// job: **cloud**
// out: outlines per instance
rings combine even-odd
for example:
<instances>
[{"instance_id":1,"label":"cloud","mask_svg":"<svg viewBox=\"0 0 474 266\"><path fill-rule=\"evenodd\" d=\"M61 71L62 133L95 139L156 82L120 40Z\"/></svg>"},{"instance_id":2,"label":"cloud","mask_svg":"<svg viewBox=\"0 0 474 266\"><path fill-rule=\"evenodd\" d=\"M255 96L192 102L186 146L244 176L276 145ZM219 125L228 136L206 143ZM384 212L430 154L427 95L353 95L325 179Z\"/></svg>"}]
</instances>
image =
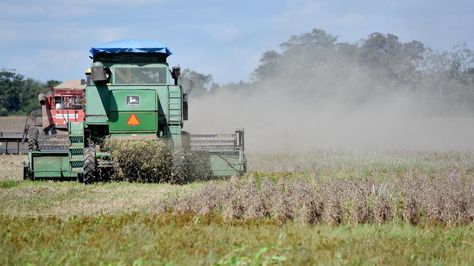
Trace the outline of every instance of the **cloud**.
<instances>
[{"instance_id":1,"label":"cloud","mask_svg":"<svg viewBox=\"0 0 474 266\"><path fill-rule=\"evenodd\" d=\"M235 41L241 37L242 37L242 32L236 27L225 25L213 25L203 30L205 30L211 37L215 42L228 43L234 42Z\"/></svg>"},{"instance_id":2,"label":"cloud","mask_svg":"<svg viewBox=\"0 0 474 266\"><path fill-rule=\"evenodd\" d=\"M10 68L16 69L18 73L20 73L28 77L33 77L40 80L59 79L59 80L78 79L84 78L84 72L90 63L90 61L87 57L85 52L81 50L69 49L65 49L60 52L54 49L40 49L33 51L26 57L8 57L6 62Z\"/></svg>"},{"instance_id":3,"label":"cloud","mask_svg":"<svg viewBox=\"0 0 474 266\"><path fill-rule=\"evenodd\" d=\"M322 28L333 34L341 36L340 40L354 42L375 31L396 33L403 41L417 39L437 48L447 49L456 44L467 42L469 47L473 46L472 20L474 4L466 0L450 2L432 1L389 1L363 0L359 1L301 0L256 1L245 0L232 2L213 0L203 1L181 0L172 1L168 0L72 0L68 1L54 0L45 1L33 0L2 0L0 4L1 15L0 20L0 48L9 52L0 54L0 62L4 64L20 57L30 57L37 50L54 49L62 53L71 50L83 50L87 61L87 51L92 44L118 39L129 38L154 39L170 45L175 53L171 60L194 68L198 71L212 73L219 82L237 81L248 78L258 62L258 58L266 50L275 49L292 35L307 32L315 28ZM30 72L36 77L44 77ZM0 67L11 67L5 64Z\"/></svg>"}]
</instances>

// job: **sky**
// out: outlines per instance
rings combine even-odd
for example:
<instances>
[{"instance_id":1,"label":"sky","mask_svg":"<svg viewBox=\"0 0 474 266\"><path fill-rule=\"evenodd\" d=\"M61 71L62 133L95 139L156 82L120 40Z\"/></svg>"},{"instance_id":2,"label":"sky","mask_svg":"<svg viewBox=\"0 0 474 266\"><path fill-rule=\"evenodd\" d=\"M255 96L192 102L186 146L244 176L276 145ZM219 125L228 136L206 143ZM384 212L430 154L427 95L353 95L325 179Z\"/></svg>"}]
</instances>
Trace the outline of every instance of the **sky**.
<instances>
[{"instance_id":1,"label":"sky","mask_svg":"<svg viewBox=\"0 0 474 266\"><path fill-rule=\"evenodd\" d=\"M391 33L396 35L403 41L419 40L435 50L448 50L454 46L465 43L469 48L474 49L474 1L462 0L441 1L433 0L360 0L356 1L306 0L225 1L221 0L99 0L0 0L0 68L13 69L26 76L42 81L53 79L59 80L80 79L91 62L88 51L92 45L120 39L142 39L159 41L167 45L174 53L169 59L170 65L176 65L213 75L215 81L221 84L249 80L263 52L279 48L279 44L287 40L290 36L308 32L315 28L322 29L338 37L340 41L356 42L374 32Z\"/></svg>"}]
</instances>

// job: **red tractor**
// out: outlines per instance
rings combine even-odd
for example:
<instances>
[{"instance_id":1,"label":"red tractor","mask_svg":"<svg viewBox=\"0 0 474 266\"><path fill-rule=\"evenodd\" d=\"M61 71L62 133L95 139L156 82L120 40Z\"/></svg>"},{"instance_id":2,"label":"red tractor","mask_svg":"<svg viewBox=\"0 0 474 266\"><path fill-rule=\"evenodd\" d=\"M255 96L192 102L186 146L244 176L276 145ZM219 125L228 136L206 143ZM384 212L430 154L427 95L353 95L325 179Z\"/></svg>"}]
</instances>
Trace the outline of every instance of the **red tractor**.
<instances>
[{"instance_id":1,"label":"red tractor","mask_svg":"<svg viewBox=\"0 0 474 266\"><path fill-rule=\"evenodd\" d=\"M51 88L50 92L46 94L38 94L38 100L42 107L40 123L36 123L38 115L34 113L30 116L34 126L30 126L28 130L28 145L31 150L48 150L63 149L67 143L67 134L58 134L57 130L67 132L67 122L80 122L84 121L84 111L85 101L84 92L86 84L83 80L75 80L65 82Z\"/></svg>"}]
</instances>

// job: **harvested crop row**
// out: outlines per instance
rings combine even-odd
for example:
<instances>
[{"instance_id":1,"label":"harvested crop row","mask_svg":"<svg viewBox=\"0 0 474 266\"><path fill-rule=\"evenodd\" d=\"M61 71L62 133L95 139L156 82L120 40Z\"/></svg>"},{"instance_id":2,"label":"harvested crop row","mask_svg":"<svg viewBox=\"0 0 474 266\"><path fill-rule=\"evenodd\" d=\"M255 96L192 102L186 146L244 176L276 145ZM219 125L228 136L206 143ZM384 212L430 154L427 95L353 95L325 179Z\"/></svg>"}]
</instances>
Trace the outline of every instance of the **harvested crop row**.
<instances>
[{"instance_id":1,"label":"harvested crop row","mask_svg":"<svg viewBox=\"0 0 474 266\"><path fill-rule=\"evenodd\" d=\"M123 140L111 140L106 144L110 150L113 161L116 166L115 171L110 177L114 180L123 180L137 182L166 182L171 179L172 163L172 152L165 141L157 141L135 140L131 141Z\"/></svg>"},{"instance_id":2,"label":"harvested crop row","mask_svg":"<svg viewBox=\"0 0 474 266\"><path fill-rule=\"evenodd\" d=\"M107 149L111 151L112 160L115 166L113 173L110 173L110 179L118 181L143 182L164 182L182 184L191 182L197 180L205 180L211 178L210 160L206 153L202 153L187 151L177 151L173 152L173 148L168 141L148 140L108 140L105 144Z\"/></svg>"},{"instance_id":3,"label":"harvested crop row","mask_svg":"<svg viewBox=\"0 0 474 266\"><path fill-rule=\"evenodd\" d=\"M473 223L474 217L474 178L470 176L463 176L454 171L445 175L439 174L431 177L419 174L398 179L385 181L375 180L324 180L318 179L309 181L301 180L281 180L276 182L266 179L257 180L251 177L245 180L233 179L223 184L211 183L193 195L173 199L160 207L162 211L170 211L176 213L193 213L199 215L214 213L221 213L225 218L234 219L275 219L281 222L285 222L293 220L311 224L319 223L338 224L345 223L349 224L399 222L405 222L413 225L422 224L460 225Z\"/></svg>"}]
</instances>

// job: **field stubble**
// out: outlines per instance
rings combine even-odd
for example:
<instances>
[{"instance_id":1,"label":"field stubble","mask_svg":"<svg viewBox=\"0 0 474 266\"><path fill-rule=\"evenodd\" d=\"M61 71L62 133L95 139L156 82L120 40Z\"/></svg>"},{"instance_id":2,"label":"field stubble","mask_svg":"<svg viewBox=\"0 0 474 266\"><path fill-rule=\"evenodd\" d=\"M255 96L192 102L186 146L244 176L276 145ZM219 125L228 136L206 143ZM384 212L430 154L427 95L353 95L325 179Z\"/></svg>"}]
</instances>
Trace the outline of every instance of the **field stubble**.
<instances>
[{"instance_id":1,"label":"field stubble","mask_svg":"<svg viewBox=\"0 0 474 266\"><path fill-rule=\"evenodd\" d=\"M267 178L257 179L252 177L242 180L235 178L229 182L221 184L210 184L193 194L172 200L162 206L162 210L179 214L188 213L203 215L218 213L229 219L271 219L282 223L293 221L309 224L325 223L337 225L342 223L351 224L402 222L413 225L470 225L474 219L474 178L453 171L431 176L416 173L400 178L388 180L353 179L344 179L328 180L320 179L302 180L297 178L289 179L281 179L275 182Z\"/></svg>"},{"instance_id":2,"label":"field stubble","mask_svg":"<svg viewBox=\"0 0 474 266\"><path fill-rule=\"evenodd\" d=\"M0 172L0 199L2 203L0 211L0 255L3 259L2 263L94 263L98 261L131 264L135 263L220 264L224 265L273 263L294 264L359 264L364 263L409 265L433 263L452 264L472 264L474 239L473 216L473 181L474 153L398 152L364 152L320 151L312 153L289 154L249 155L249 173L241 179L220 180L208 182L196 182L182 186L163 184L146 184L122 182L97 184L86 186L72 182L22 181L18 167L26 157L0 156L3 165L10 163L12 172Z\"/></svg>"},{"instance_id":3,"label":"field stubble","mask_svg":"<svg viewBox=\"0 0 474 266\"><path fill-rule=\"evenodd\" d=\"M5 180L18 180L22 178L23 163L27 160L27 156L23 155L1 155L0 153L0 181Z\"/></svg>"}]
</instances>

